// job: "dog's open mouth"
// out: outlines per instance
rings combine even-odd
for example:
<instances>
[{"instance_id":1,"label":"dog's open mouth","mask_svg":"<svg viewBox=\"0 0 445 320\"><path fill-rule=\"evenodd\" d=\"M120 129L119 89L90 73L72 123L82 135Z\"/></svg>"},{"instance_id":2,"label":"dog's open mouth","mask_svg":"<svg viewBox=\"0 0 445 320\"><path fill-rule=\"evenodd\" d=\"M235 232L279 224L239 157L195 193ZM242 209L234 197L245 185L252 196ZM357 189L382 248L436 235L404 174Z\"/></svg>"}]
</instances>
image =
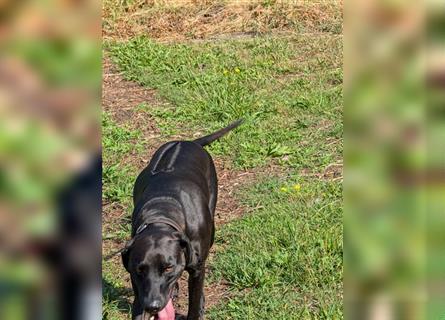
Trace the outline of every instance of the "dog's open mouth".
<instances>
[{"instance_id":1,"label":"dog's open mouth","mask_svg":"<svg viewBox=\"0 0 445 320\"><path fill-rule=\"evenodd\" d=\"M170 298L166 306L160 311L155 315L152 315L150 318L149 316L149 320L175 320L175 310L174 308L172 299Z\"/></svg>"},{"instance_id":2,"label":"dog's open mouth","mask_svg":"<svg viewBox=\"0 0 445 320\"><path fill-rule=\"evenodd\" d=\"M142 316L142 320L175 320L176 313L174 308L173 301L174 299L175 301L178 296L179 288L179 284L176 282L171 289L169 295L169 300L164 308L154 315L150 315L150 314L144 311Z\"/></svg>"}]
</instances>

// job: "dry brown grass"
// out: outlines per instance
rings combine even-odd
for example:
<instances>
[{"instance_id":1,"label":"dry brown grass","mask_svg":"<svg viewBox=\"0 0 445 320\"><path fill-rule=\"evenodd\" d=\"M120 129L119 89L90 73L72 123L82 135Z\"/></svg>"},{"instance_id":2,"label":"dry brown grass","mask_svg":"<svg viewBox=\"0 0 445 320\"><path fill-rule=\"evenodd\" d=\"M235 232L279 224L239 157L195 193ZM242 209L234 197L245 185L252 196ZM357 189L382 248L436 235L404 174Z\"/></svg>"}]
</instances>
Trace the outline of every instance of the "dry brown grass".
<instances>
[{"instance_id":1,"label":"dry brown grass","mask_svg":"<svg viewBox=\"0 0 445 320\"><path fill-rule=\"evenodd\" d=\"M335 33L341 33L342 27L342 0L290 0L286 1L272 0L153 0L104 0L103 6L103 31L105 39L126 39L139 35L146 35L152 38L162 40L178 40L211 38L223 35L244 34L261 34L273 32L293 32L316 33L326 32Z\"/></svg>"}]
</instances>

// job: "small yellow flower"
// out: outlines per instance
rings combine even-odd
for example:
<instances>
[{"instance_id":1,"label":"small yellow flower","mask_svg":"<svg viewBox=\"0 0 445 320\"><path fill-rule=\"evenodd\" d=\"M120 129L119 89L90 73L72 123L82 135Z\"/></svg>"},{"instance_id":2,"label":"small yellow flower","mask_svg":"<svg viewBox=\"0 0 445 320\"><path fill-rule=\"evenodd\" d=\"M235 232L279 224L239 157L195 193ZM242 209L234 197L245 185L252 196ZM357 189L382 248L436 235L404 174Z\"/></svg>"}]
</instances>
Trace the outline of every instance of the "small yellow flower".
<instances>
[{"instance_id":1,"label":"small yellow flower","mask_svg":"<svg viewBox=\"0 0 445 320\"><path fill-rule=\"evenodd\" d=\"M289 191L288 190L288 188L286 187L282 187L281 186L280 191L285 192Z\"/></svg>"},{"instance_id":2,"label":"small yellow flower","mask_svg":"<svg viewBox=\"0 0 445 320\"><path fill-rule=\"evenodd\" d=\"M238 68L236 68L233 70L237 73L240 73L242 71Z\"/></svg>"},{"instance_id":3,"label":"small yellow flower","mask_svg":"<svg viewBox=\"0 0 445 320\"><path fill-rule=\"evenodd\" d=\"M293 188L296 192L300 191L301 187L301 185L299 184L295 184L293 187Z\"/></svg>"},{"instance_id":4,"label":"small yellow flower","mask_svg":"<svg viewBox=\"0 0 445 320\"><path fill-rule=\"evenodd\" d=\"M223 72L224 75L226 75L230 72L226 69L224 69Z\"/></svg>"}]
</instances>

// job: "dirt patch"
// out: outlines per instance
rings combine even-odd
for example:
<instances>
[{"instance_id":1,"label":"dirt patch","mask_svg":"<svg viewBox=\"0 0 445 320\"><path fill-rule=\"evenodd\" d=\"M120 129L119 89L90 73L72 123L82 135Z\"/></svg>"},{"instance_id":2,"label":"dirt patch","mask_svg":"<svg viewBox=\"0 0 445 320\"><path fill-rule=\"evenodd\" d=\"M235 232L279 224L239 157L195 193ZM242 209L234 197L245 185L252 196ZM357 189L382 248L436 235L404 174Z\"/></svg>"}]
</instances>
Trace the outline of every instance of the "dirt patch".
<instances>
[{"instance_id":1,"label":"dirt patch","mask_svg":"<svg viewBox=\"0 0 445 320\"><path fill-rule=\"evenodd\" d=\"M229 298L230 298L229 285L223 281L218 283L212 283L211 286L206 282L204 290L205 294L205 308L208 309L216 305ZM185 272L178 283L179 285L179 292L178 296L174 301L176 312L183 315L187 315L188 299L188 294L187 290L188 286L187 284L188 276ZM208 272L205 273L208 274Z\"/></svg>"},{"instance_id":2,"label":"dirt patch","mask_svg":"<svg viewBox=\"0 0 445 320\"><path fill-rule=\"evenodd\" d=\"M342 160L337 161L337 162L329 164L325 169L322 175L324 179L332 181L341 180L343 180L343 160Z\"/></svg>"},{"instance_id":3,"label":"dirt patch","mask_svg":"<svg viewBox=\"0 0 445 320\"><path fill-rule=\"evenodd\" d=\"M112 63L108 57L105 57L103 61L102 101L103 110L109 114L118 123L127 123L131 122L133 126L141 129L154 135L159 134L159 131L155 125L153 119L148 115L135 112L135 109L142 104L154 105L155 106L161 104L161 100L157 96L155 90L144 87L134 82L125 80L122 74Z\"/></svg>"},{"instance_id":4,"label":"dirt patch","mask_svg":"<svg viewBox=\"0 0 445 320\"><path fill-rule=\"evenodd\" d=\"M121 162L133 164L139 171L145 166L154 152L166 139L162 135L153 118L146 113L136 109L142 102L149 106L158 106L166 104L157 96L155 91L141 86L134 82L125 80L123 76L106 56L103 63L103 89L102 93L103 109L117 123L133 128L141 129L144 140L146 140L147 155L142 158L131 153ZM218 201L215 216L215 223L217 227L241 216L247 211L236 199L235 194L238 188L254 178L255 173L251 171L236 171L230 168L227 162L222 159L215 159L215 165L217 170L219 182L218 187ZM124 246L124 241L116 240L115 234L121 223L128 223L127 209L121 203L104 202L103 213L103 232L104 236L103 247L104 256L117 251ZM220 282L205 285L206 308L213 306L229 295L227 284ZM187 309L187 277L185 273L179 282L180 289L178 297L175 302L175 306L178 312L185 314ZM126 273L119 276L125 284L125 288L131 292L130 278ZM121 267L120 255L116 255L109 261ZM211 251L210 261L218 248L214 246ZM184 135L184 139L191 138Z\"/></svg>"},{"instance_id":5,"label":"dirt patch","mask_svg":"<svg viewBox=\"0 0 445 320\"><path fill-rule=\"evenodd\" d=\"M215 215L215 223L217 226L233 220L243 215L247 210L247 208L241 205L234 195L240 187L245 185L254 179L255 172L251 171L238 171L228 168L222 160L215 159L215 164L218 175L218 200Z\"/></svg>"}]
</instances>

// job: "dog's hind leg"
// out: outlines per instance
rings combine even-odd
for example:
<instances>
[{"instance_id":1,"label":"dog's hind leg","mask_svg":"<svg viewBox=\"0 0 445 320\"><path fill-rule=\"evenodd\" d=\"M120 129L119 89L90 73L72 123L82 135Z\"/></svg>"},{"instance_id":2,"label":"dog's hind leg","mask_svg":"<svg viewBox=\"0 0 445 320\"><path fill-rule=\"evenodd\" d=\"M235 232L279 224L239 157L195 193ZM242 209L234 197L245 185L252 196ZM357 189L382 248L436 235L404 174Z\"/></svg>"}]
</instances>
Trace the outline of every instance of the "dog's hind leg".
<instances>
[{"instance_id":1,"label":"dog's hind leg","mask_svg":"<svg viewBox=\"0 0 445 320\"><path fill-rule=\"evenodd\" d=\"M213 219L214 217L218 194L218 190L216 170L213 161L209 155L210 167L210 169L209 174L210 175L209 182L209 207L210 213L212 216Z\"/></svg>"},{"instance_id":2,"label":"dog's hind leg","mask_svg":"<svg viewBox=\"0 0 445 320\"><path fill-rule=\"evenodd\" d=\"M205 271L204 264L202 264L201 269L192 274L189 275L188 287L189 295L189 303L187 320L199 320L204 319L204 294L203 289L204 283Z\"/></svg>"}]
</instances>

